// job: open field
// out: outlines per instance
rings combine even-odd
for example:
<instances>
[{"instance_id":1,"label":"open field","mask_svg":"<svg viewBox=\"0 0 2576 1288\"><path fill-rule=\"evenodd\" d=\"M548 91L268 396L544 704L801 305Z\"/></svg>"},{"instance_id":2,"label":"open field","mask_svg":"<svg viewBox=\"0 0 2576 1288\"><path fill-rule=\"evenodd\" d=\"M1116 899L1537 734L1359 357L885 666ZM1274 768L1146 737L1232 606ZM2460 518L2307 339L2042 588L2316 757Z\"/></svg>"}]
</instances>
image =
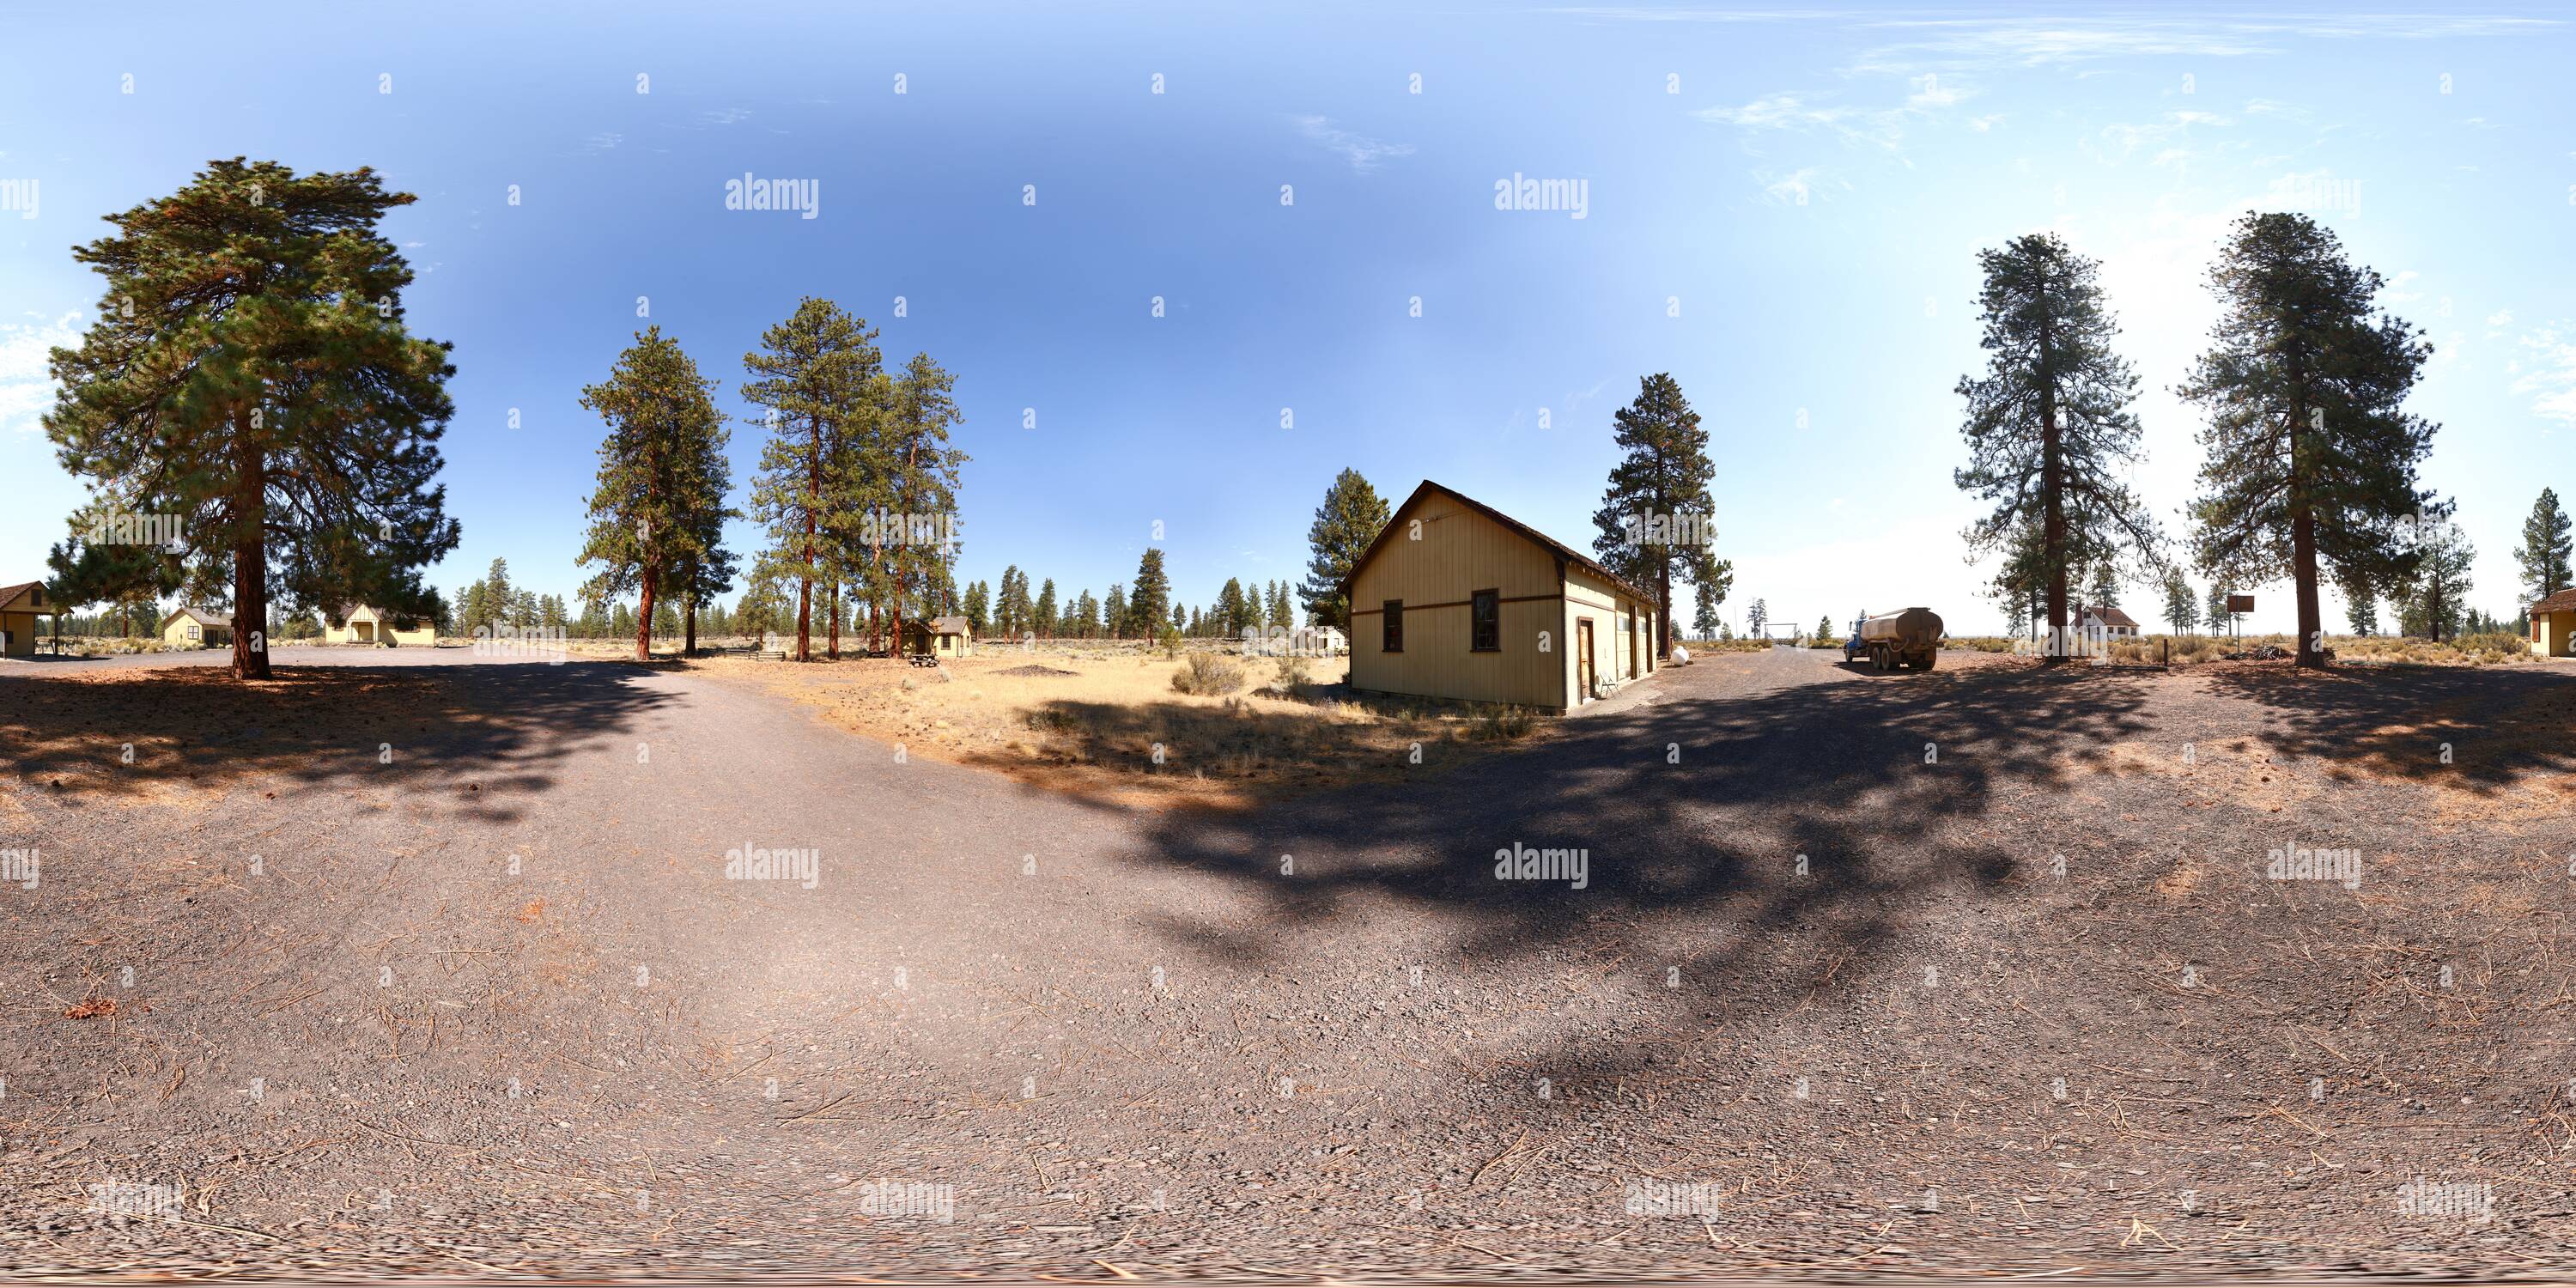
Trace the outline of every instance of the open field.
<instances>
[{"instance_id":1,"label":"open field","mask_svg":"<svg viewBox=\"0 0 2576 1288\"><path fill-rule=\"evenodd\" d=\"M901 746L906 753L999 770L1024 781L1124 805L1238 807L1295 793L1366 782L1391 782L1449 771L1512 740L1524 726L1493 708L1413 699L1360 697L1346 688L1346 658L1305 659L1302 684L1280 679L1277 661L1202 651L1238 671L1236 686L1212 695L1176 692L1172 677L1185 664L1154 648L1042 644L1032 649L991 648L932 670L883 659L788 664L732 658L698 659L689 665L723 681L752 684L815 708L835 726ZM1426 750L1419 765L1409 759L1417 745Z\"/></svg>"},{"instance_id":2,"label":"open field","mask_svg":"<svg viewBox=\"0 0 2576 1288\"><path fill-rule=\"evenodd\" d=\"M6 844L42 848L41 880L0 890L0 1175L0 1260L13 1268L531 1273L971 1270L1092 1280L1190 1273L1722 1273L2550 1267L2576 1235L2576 1115L2568 1101L2576 837L2576 666L2377 667L2314 676L2253 662L2144 673L1948 655L1936 673L1874 674L1807 649L1724 654L1662 676L1526 742L1456 763L1231 810L1136 808L891 746L828 717L864 695L829 665L737 676L710 664L510 663L449 649L317 654L247 687L153 657L0 671ZM910 721L1068 701L1152 704L1169 664L1003 678L1004 656L980 697L902 709ZM1497 880L1494 853L1522 846L1584 850L1580 878ZM176 1205L121 1217L92 1210L109 1183L176 1186ZM811 868L729 878L727 855L774 847ZM2275 880L2272 850L2328 856Z\"/></svg>"}]
</instances>

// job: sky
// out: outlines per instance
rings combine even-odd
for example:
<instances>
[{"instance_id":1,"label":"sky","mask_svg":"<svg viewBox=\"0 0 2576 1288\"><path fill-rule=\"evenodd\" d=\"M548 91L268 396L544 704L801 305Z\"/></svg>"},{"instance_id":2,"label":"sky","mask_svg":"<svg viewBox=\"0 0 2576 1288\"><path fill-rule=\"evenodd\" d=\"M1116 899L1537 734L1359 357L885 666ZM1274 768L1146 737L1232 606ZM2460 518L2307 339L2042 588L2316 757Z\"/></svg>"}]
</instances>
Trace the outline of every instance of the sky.
<instances>
[{"instance_id":1,"label":"sky","mask_svg":"<svg viewBox=\"0 0 2576 1288\"><path fill-rule=\"evenodd\" d=\"M1614 449L1610 416L1656 371L1674 375L1711 433L1718 555L1733 561L1732 623L1759 597L1779 621L1930 604L1958 635L2004 629L1961 532L1979 507L1950 480L1965 458L1956 381L1979 368L1976 251L2049 229L2095 259L2142 386L2138 488L2172 535L2197 487L2199 414L2173 396L2217 315L2205 274L2229 223L2250 210L2309 212L2388 280L2382 304L2425 331L2437 351L2409 406L2442 426L2423 469L2477 548L2472 603L2511 614L2520 524L2543 485L2576 496L2576 11L2566 7L1598 7L1496 4L503 4L10 6L12 67L0 90L0 194L0 278L0 584L37 578L81 495L38 423L53 397L43 355L94 317L101 284L70 257L112 214L182 186L211 159L244 156L316 171L370 166L417 200L383 225L420 274L404 303L414 333L455 345L443 480L463 541L428 578L450 593L503 556L517 584L570 597L603 426L577 404L640 327L660 325L721 385L739 501L765 436L740 394L743 355L806 294L833 299L877 328L890 366L925 351L957 376L962 586L1014 565L1070 594L1130 580L1148 543L1164 548L1178 596L1204 605L1227 578L1298 579L1313 513L1337 470L1355 467L1392 503L1432 478L1587 549ZM813 212L726 209L727 179L810 180ZM1579 180L1579 209L1497 209L1497 181ZM2250 630L2294 626L2287 583L2259 587Z\"/></svg>"}]
</instances>

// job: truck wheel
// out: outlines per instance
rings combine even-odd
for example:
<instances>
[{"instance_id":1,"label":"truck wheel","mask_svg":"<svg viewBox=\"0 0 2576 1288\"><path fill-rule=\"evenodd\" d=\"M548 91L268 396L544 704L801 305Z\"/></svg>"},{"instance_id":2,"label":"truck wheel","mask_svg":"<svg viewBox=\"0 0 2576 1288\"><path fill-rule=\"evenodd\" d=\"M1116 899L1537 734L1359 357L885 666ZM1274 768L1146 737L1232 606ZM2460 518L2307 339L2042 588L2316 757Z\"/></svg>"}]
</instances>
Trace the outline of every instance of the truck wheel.
<instances>
[{"instance_id":1,"label":"truck wheel","mask_svg":"<svg viewBox=\"0 0 2576 1288\"><path fill-rule=\"evenodd\" d=\"M1889 653L1884 646L1873 646L1871 653L1871 661L1873 670L1884 673L1890 669Z\"/></svg>"},{"instance_id":2,"label":"truck wheel","mask_svg":"<svg viewBox=\"0 0 2576 1288\"><path fill-rule=\"evenodd\" d=\"M1937 663L1937 651L1928 652L1921 657L1918 663L1920 669L1926 671L1933 670Z\"/></svg>"}]
</instances>

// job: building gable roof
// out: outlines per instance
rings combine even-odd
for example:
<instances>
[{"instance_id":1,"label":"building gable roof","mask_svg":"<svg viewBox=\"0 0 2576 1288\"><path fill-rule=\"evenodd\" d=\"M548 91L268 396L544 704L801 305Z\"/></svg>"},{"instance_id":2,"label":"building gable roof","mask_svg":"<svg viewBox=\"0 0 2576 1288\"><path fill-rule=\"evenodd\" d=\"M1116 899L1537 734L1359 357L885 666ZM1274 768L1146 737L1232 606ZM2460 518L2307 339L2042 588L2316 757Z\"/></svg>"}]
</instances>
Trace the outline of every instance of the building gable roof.
<instances>
[{"instance_id":1,"label":"building gable roof","mask_svg":"<svg viewBox=\"0 0 2576 1288\"><path fill-rule=\"evenodd\" d=\"M1400 504L1391 511L1388 523L1356 561L1342 588L1346 599L1360 570L1368 565L1401 527L1404 513L1434 490L1448 496L1554 555L1563 564L1575 567L1652 606L1657 596L1622 578L1591 557L1494 508L1427 478Z\"/></svg>"},{"instance_id":2,"label":"building gable roof","mask_svg":"<svg viewBox=\"0 0 2576 1288\"><path fill-rule=\"evenodd\" d=\"M0 586L0 609L10 608L14 606L17 600L31 590L35 592L30 607L43 605L42 587L44 583L40 581L31 582L5 586Z\"/></svg>"},{"instance_id":3,"label":"building gable roof","mask_svg":"<svg viewBox=\"0 0 2576 1288\"><path fill-rule=\"evenodd\" d=\"M2576 587L2554 593L2535 602L2528 611L2531 614L2576 610Z\"/></svg>"},{"instance_id":4,"label":"building gable roof","mask_svg":"<svg viewBox=\"0 0 2576 1288\"><path fill-rule=\"evenodd\" d=\"M193 621L202 626L230 628L230 619L217 616L207 610L184 606L174 610L163 619L161 626L164 630L173 623L184 618Z\"/></svg>"},{"instance_id":5,"label":"building gable roof","mask_svg":"<svg viewBox=\"0 0 2576 1288\"><path fill-rule=\"evenodd\" d=\"M364 612L371 621L392 625L396 630L416 629L427 620L423 617L389 612L373 605L346 603L326 612L326 616L334 625L345 626L354 621L356 613Z\"/></svg>"},{"instance_id":6,"label":"building gable roof","mask_svg":"<svg viewBox=\"0 0 2576 1288\"><path fill-rule=\"evenodd\" d=\"M971 635L971 626L968 618L961 615L950 615L923 619L913 619L907 626L920 628L931 634L966 637Z\"/></svg>"}]
</instances>

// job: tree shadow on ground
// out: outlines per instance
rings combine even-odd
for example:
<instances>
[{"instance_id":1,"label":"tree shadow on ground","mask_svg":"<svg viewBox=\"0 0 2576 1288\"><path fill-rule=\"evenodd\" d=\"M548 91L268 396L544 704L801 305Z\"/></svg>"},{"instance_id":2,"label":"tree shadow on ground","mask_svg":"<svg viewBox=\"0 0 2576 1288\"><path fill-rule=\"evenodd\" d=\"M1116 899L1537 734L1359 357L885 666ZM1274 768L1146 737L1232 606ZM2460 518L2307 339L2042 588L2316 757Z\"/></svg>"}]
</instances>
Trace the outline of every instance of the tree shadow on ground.
<instances>
[{"instance_id":1,"label":"tree shadow on ground","mask_svg":"<svg viewBox=\"0 0 2576 1288\"><path fill-rule=\"evenodd\" d=\"M1438 778L1507 747L1475 740L1479 729L1492 729L1491 711L1481 723L1464 704L1391 701L1377 696L1353 698L1326 686L1302 686L1294 695L1308 706L1285 710L1236 701L1211 705L1178 700L1140 702L1069 698L1045 700L1027 714L1025 739L1041 756L1037 766L1016 750L969 750L962 762L1023 777L1046 770L1071 771L1072 802L1123 814L1127 797L1221 809L1237 809L1360 784L1396 784ZM1419 768L1407 764L1407 751L1416 742L1436 749Z\"/></svg>"},{"instance_id":2,"label":"tree shadow on ground","mask_svg":"<svg viewBox=\"0 0 2576 1288\"><path fill-rule=\"evenodd\" d=\"M1835 679L1735 697L1692 697L1686 672L1653 704L1603 718L1564 722L1555 736L1519 754L1481 759L1444 778L1301 800L1241 816L1165 816L1137 861L1220 875L1263 897L1267 915L1221 927L1167 914L1161 928L1178 942L1234 968L1261 970L1279 960L1285 940L1327 934L1386 910L1427 919L1414 938L1484 965L1574 955L1679 968L1676 1005L1783 1010L1839 977L1848 985L1905 933L1926 899L1991 895L2038 844L2049 799L2109 763L2112 743L2141 734L2151 677L2059 668L1998 668L1873 680ZM1498 878L1497 852L1520 848L1587 850L1586 883ZM2001 794L2025 797L2002 820L1990 816Z\"/></svg>"},{"instance_id":3,"label":"tree shadow on ground","mask_svg":"<svg viewBox=\"0 0 2576 1288\"><path fill-rule=\"evenodd\" d=\"M2379 776L2443 782L2480 795L2493 795L2535 774L2576 772L2576 669L2545 665L2523 666L2346 665L2327 670L2300 669L2283 663L2209 667L2206 679L2212 693L2258 705L2272 717L2255 736L2276 755L2330 760L2338 778L2357 770Z\"/></svg>"},{"instance_id":4,"label":"tree shadow on ground","mask_svg":"<svg viewBox=\"0 0 2576 1288\"><path fill-rule=\"evenodd\" d=\"M220 787L265 774L313 785L351 773L377 773L418 786L456 780L460 816L506 822L521 816L511 798L541 794L555 783L550 767L599 738L620 731L673 696L639 688L643 671L622 664L511 661L449 665L278 665L271 681L242 683L217 666L122 670L23 680L0 678L0 743L9 749L4 767L20 787L65 801L146 795L178 787Z\"/></svg>"}]
</instances>

